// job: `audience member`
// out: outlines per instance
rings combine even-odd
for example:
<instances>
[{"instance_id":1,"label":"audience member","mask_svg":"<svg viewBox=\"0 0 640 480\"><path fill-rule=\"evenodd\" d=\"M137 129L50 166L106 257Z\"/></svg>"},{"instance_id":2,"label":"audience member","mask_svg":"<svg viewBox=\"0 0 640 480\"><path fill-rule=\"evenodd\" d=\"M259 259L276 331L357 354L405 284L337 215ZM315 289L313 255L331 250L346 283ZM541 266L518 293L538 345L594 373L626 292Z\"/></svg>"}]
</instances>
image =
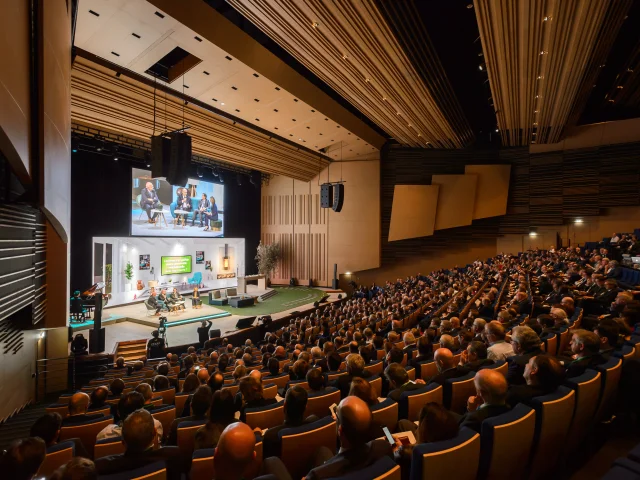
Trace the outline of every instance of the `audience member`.
<instances>
[{"instance_id":1,"label":"audience member","mask_svg":"<svg viewBox=\"0 0 640 480\"><path fill-rule=\"evenodd\" d=\"M40 467L46 456L46 444L41 438L33 437L25 439L17 440L11 443L5 452L0 458L0 469L3 478L14 480L32 480Z\"/></svg>"},{"instance_id":2,"label":"audience member","mask_svg":"<svg viewBox=\"0 0 640 480\"><path fill-rule=\"evenodd\" d=\"M101 413L87 413L90 402L90 396L82 392L76 392L71 398L69 402L69 415L62 420L62 427L75 425L92 420L96 420L105 416Z\"/></svg>"},{"instance_id":3,"label":"audience member","mask_svg":"<svg viewBox=\"0 0 640 480\"><path fill-rule=\"evenodd\" d=\"M540 347L541 343L540 339L536 333L531 328L524 326L513 327L511 335L511 345L515 354L507 358L508 368L507 379L508 383L513 385L524 384L525 380L523 376L525 368L531 358L541 354L542 351Z\"/></svg>"},{"instance_id":4,"label":"audience member","mask_svg":"<svg viewBox=\"0 0 640 480\"><path fill-rule=\"evenodd\" d=\"M488 418L508 412L510 409L506 402L506 398L508 386L505 378L500 372L490 369L484 369L478 371L474 378L474 383L476 390L476 395L468 398L467 407L467 413L463 415L459 422L460 426L469 428L479 433L482 421Z\"/></svg>"},{"instance_id":5,"label":"audience member","mask_svg":"<svg viewBox=\"0 0 640 480\"><path fill-rule=\"evenodd\" d=\"M201 385L191 397L191 409L193 413L189 416L177 418L172 422L167 442L168 445L177 445L177 430L180 422L189 421L198 421L207 419L207 413L211 406L213 396L210 388L206 385Z\"/></svg>"},{"instance_id":6,"label":"audience member","mask_svg":"<svg viewBox=\"0 0 640 480\"><path fill-rule=\"evenodd\" d=\"M545 354L536 355L531 357L525 367L523 376L525 381L524 384L511 385L507 392L507 405L514 406L518 403L523 403L527 404L532 398L548 394L554 392L563 381L565 374L563 367L557 359Z\"/></svg>"}]
</instances>

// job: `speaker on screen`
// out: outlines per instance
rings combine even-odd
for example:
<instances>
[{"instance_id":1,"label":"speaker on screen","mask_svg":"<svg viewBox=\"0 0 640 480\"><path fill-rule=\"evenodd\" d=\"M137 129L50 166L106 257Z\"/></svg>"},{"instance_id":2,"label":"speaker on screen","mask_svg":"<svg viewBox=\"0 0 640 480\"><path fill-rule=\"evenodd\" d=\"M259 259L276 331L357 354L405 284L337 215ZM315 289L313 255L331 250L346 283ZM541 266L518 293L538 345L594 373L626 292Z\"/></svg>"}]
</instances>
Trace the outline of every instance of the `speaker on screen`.
<instances>
[{"instance_id":1,"label":"speaker on screen","mask_svg":"<svg viewBox=\"0 0 640 480\"><path fill-rule=\"evenodd\" d=\"M344 199L344 184L338 183L333 186L333 202L332 209L336 212L340 212L342 208Z\"/></svg>"},{"instance_id":2,"label":"speaker on screen","mask_svg":"<svg viewBox=\"0 0 640 480\"><path fill-rule=\"evenodd\" d=\"M178 132L170 135L171 143L171 150L169 168L166 177L168 183L172 185L181 186L185 186L188 180L191 162L192 148L191 137L185 133Z\"/></svg>"},{"instance_id":3,"label":"speaker on screen","mask_svg":"<svg viewBox=\"0 0 640 480\"><path fill-rule=\"evenodd\" d=\"M153 136L151 139L151 173L153 178L164 177L168 174L171 152L171 139L160 136Z\"/></svg>"},{"instance_id":4,"label":"speaker on screen","mask_svg":"<svg viewBox=\"0 0 640 480\"><path fill-rule=\"evenodd\" d=\"M333 200L333 184L322 184L320 193L321 195L321 208L330 208Z\"/></svg>"}]
</instances>

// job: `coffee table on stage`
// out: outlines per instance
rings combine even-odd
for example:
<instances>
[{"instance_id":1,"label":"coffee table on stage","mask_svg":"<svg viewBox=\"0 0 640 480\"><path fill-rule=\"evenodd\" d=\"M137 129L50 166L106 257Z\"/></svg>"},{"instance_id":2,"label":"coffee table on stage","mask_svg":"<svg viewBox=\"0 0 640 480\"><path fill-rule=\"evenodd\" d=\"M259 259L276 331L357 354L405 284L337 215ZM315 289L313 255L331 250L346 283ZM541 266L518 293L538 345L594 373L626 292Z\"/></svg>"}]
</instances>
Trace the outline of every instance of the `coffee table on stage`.
<instances>
[{"instance_id":1,"label":"coffee table on stage","mask_svg":"<svg viewBox=\"0 0 640 480\"><path fill-rule=\"evenodd\" d=\"M168 225L164 214L164 210L161 210L157 209L155 210L151 210L151 212L154 216L156 220L155 221L154 226L160 226L162 229L162 222L163 220L165 225L168 229Z\"/></svg>"},{"instance_id":2,"label":"coffee table on stage","mask_svg":"<svg viewBox=\"0 0 640 480\"><path fill-rule=\"evenodd\" d=\"M228 302L229 305L236 308L241 308L250 306L254 305L254 298L250 296L237 296L229 299Z\"/></svg>"},{"instance_id":3,"label":"coffee table on stage","mask_svg":"<svg viewBox=\"0 0 640 480\"><path fill-rule=\"evenodd\" d=\"M175 216L174 221L174 228L178 225L182 225L182 227L184 227L186 222L186 216L191 212L184 210L175 209L174 212Z\"/></svg>"}]
</instances>

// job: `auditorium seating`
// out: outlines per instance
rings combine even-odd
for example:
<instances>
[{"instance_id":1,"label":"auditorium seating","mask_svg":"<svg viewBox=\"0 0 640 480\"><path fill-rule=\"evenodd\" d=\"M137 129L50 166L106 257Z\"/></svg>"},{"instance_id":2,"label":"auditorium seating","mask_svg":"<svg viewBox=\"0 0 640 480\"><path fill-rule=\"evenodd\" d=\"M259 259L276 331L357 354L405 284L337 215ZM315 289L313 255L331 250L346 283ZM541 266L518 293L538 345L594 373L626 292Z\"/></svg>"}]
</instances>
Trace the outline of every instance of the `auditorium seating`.
<instances>
[{"instance_id":1,"label":"auditorium seating","mask_svg":"<svg viewBox=\"0 0 640 480\"><path fill-rule=\"evenodd\" d=\"M395 431L395 427L398 422L399 416L399 404L390 398L386 398L385 400L371 407L372 418L375 423L379 425L385 425L393 432Z\"/></svg>"},{"instance_id":2,"label":"auditorium seating","mask_svg":"<svg viewBox=\"0 0 640 480\"><path fill-rule=\"evenodd\" d=\"M110 415L95 420L91 420L72 426L63 426L60 430L60 441L76 438L80 439L88 454L93 458L94 450L94 446L96 442L96 438L98 433L109 425L113 423L113 417Z\"/></svg>"},{"instance_id":3,"label":"auditorium seating","mask_svg":"<svg viewBox=\"0 0 640 480\"><path fill-rule=\"evenodd\" d=\"M617 390L622 370L622 360L613 357L606 363L595 368L602 374L602 384L598 408L595 417L596 421L601 421L611 416L614 407L617 394Z\"/></svg>"},{"instance_id":4,"label":"auditorium seating","mask_svg":"<svg viewBox=\"0 0 640 480\"><path fill-rule=\"evenodd\" d=\"M406 419L412 421L418 421L420 409L426 404L432 402L442 404L443 398L443 387L437 383L432 383L419 389L411 391L406 391L401 394L398 404L398 415L399 419Z\"/></svg>"},{"instance_id":5,"label":"auditorium seating","mask_svg":"<svg viewBox=\"0 0 640 480\"><path fill-rule=\"evenodd\" d=\"M292 428L285 428L278 433L282 443L282 453L281 458L286 467L293 478L301 478L307 473L318 448L322 447L326 447L335 454L336 450L336 421L330 417L326 417L315 422Z\"/></svg>"},{"instance_id":6,"label":"auditorium seating","mask_svg":"<svg viewBox=\"0 0 640 480\"><path fill-rule=\"evenodd\" d=\"M176 417L176 410L175 406L171 405L162 405L159 407L154 409L150 412L152 416L162 424L163 430L164 435L167 436L169 432L171 424Z\"/></svg>"},{"instance_id":7,"label":"auditorium seating","mask_svg":"<svg viewBox=\"0 0 640 480\"><path fill-rule=\"evenodd\" d=\"M166 471L165 462L161 461L148 465L144 467L117 474L99 476L100 480L166 480Z\"/></svg>"},{"instance_id":8,"label":"auditorium seating","mask_svg":"<svg viewBox=\"0 0 640 480\"><path fill-rule=\"evenodd\" d=\"M207 423L206 419L198 421L186 421L178 423L177 434L177 444L183 454L189 457L192 455L194 449L195 439L195 434L198 429Z\"/></svg>"},{"instance_id":9,"label":"auditorium seating","mask_svg":"<svg viewBox=\"0 0 640 480\"><path fill-rule=\"evenodd\" d=\"M566 443L564 447L564 453L569 454L575 451L583 440L589 430L597 408L601 389L601 380L602 376L598 371L587 369L583 375L571 378L566 380L565 385L574 390L576 395L575 408L570 429L566 439Z\"/></svg>"},{"instance_id":10,"label":"auditorium seating","mask_svg":"<svg viewBox=\"0 0 640 480\"><path fill-rule=\"evenodd\" d=\"M112 455L124 453L125 447L122 441L122 437L112 437L96 441L94 449L94 459L96 459L107 456Z\"/></svg>"},{"instance_id":11,"label":"auditorium seating","mask_svg":"<svg viewBox=\"0 0 640 480\"><path fill-rule=\"evenodd\" d=\"M38 469L37 476L48 477L60 466L72 459L75 455L75 444L70 441L66 441L47 447L45 459Z\"/></svg>"},{"instance_id":12,"label":"auditorium seating","mask_svg":"<svg viewBox=\"0 0 640 480\"><path fill-rule=\"evenodd\" d=\"M389 457L383 457L368 467L353 473L338 477L335 477L331 480L359 480L363 479L388 480L401 480L401 475L400 466L396 465Z\"/></svg>"},{"instance_id":13,"label":"auditorium seating","mask_svg":"<svg viewBox=\"0 0 640 480\"><path fill-rule=\"evenodd\" d=\"M454 439L442 441L416 445L413 450L411 462L411 480L415 480L447 478L453 474L457 480L475 480L477 476L479 467L481 446L480 435L474 431L463 427Z\"/></svg>"},{"instance_id":14,"label":"auditorium seating","mask_svg":"<svg viewBox=\"0 0 640 480\"><path fill-rule=\"evenodd\" d=\"M328 387L322 392L310 392L308 395L308 400L304 415L306 417L313 414L318 416L319 419L330 415L329 407L335 403L336 405L340 403L340 390L334 387Z\"/></svg>"},{"instance_id":15,"label":"auditorium seating","mask_svg":"<svg viewBox=\"0 0 640 480\"><path fill-rule=\"evenodd\" d=\"M284 401L280 401L280 402L262 407L249 408L245 409L246 422L252 429L257 428L263 429L274 427L280 425L284 422Z\"/></svg>"},{"instance_id":16,"label":"auditorium seating","mask_svg":"<svg viewBox=\"0 0 640 480\"><path fill-rule=\"evenodd\" d=\"M475 372L469 372L469 373L461 377L446 380L444 385L443 398L443 405L450 410L459 414L463 414L466 410L467 401L470 396L475 395L475 387L474 382Z\"/></svg>"}]
</instances>

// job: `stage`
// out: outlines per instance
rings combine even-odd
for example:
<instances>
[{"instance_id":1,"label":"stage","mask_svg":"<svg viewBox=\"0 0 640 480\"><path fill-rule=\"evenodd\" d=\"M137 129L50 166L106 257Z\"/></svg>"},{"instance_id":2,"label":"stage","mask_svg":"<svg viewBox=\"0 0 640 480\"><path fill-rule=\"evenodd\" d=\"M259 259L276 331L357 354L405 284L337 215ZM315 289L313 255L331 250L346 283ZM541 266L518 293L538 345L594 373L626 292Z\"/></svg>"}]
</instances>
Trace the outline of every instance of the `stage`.
<instances>
[{"instance_id":1,"label":"stage","mask_svg":"<svg viewBox=\"0 0 640 480\"><path fill-rule=\"evenodd\" d=\"M208 298L203 295L203 304L201 309L192 309L190 298L186 301L187 309L177 315L164 312L168 322L167 341L169 345L179 345L198 342L197 329L201 320L211 320L213 329L220 329L223 336L236 332L236 323L242 318L269 314L276 320L297 311L311 310L315 301L319 301L323 296L328 295L327 303L337 302L339 294L346 295L342 292L321 288L295 287L274 287L277 294L250 307L238 308L227 306L215 307L207 304ZM159 316L148 316L143 302L104 309L102 323L105 328L105 351L112 352L116 342L151 338L151 332L159 326ZM89 339L89 329L93 327L93 319L80 323L70 324L74 334L81 333Z\"/></svg>"}]
</instances>

